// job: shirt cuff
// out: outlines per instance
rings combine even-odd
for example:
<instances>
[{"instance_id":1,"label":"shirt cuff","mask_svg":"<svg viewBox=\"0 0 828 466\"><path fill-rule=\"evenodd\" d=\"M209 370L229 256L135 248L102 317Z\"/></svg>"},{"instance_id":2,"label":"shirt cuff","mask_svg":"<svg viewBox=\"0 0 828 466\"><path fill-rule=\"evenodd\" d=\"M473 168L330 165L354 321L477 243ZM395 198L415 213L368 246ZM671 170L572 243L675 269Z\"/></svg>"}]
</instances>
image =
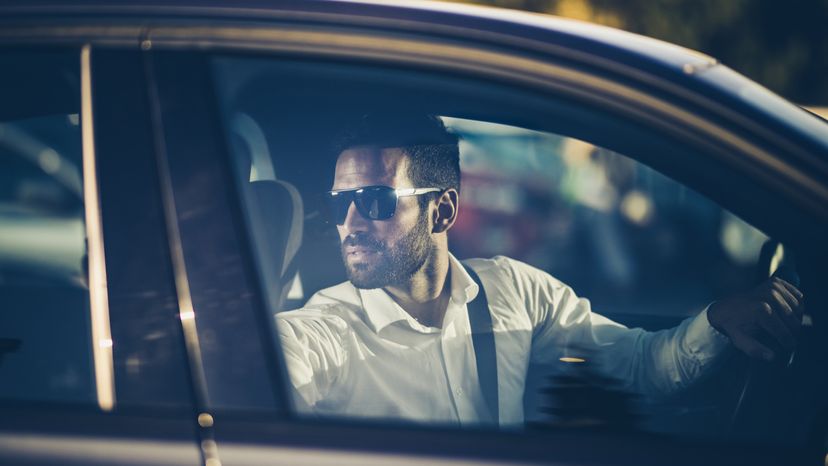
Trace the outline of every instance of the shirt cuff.
<instances>
[{"instance_id":1,"label":"shirt cuff","mask_svg":"<svg viewBox=\"0 0 828 466\"><path fill-rule=\"evenodd\" d=\"M702 312L690 320L685 337L686 347L697 359L706 360L714 357L723 352L728 346L730 341L728 337L714 328L710 323L708 319L708 311L709 305Z\"/></svg>"}]
</instances>

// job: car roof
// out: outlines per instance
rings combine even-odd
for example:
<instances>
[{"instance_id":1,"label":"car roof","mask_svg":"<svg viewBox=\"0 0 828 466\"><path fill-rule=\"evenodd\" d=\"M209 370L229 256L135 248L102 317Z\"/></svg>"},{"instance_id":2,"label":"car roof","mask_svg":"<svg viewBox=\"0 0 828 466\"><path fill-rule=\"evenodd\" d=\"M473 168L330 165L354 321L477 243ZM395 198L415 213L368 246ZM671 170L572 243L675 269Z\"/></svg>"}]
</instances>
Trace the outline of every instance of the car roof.
<instances>
[{"instance_id":1,"label":"car roof","mask_svg":"<svg viewBox=\"0 0 828 466\"><path fill-rule=\"evenodd\" d=\"M715 100L726 100L735 112L742 111L761 116L766 121L809 140L824 163L827 159L828 139L828 125L818 117L792 104L706 55L677 45L613 28L555 16L467 4L426 1L336 0L125 0L116 2L101 0L56 1L52 0L0 0L0 21L8 23L48 20L66 24L83 21L136 20L149 28L156 22L185 20L213 24L227 21L239 24L261 25L270 21L282 21L342 27L355 26L394 33L411 32L450 40L467 39L492 47L509 48L521 52L550 53L628 76L646 74L694 88Z\"/></svg>"},{"instance_id":2,"label":"car roof","mask_svg":"<svg viewBox=\"0 0 828 466\"><path fill-rule=\"evenodd\" d=\"M661 65L679 70L688 64L697 65L715 63L714 59L699 52L655 39L604 26L549 15L476 5L430 1L326 0L241 0L227 1L205 0L134 0L111 2L97 0L75 1L5 1L0 1L0 12L22 16L60 16L69 22L72 16L89 15L139 16L173 19L177 17L261 20L280 16L285 17L303 13L307 15L335 15L339 17L357 17L364 20L372 18L417 24L435 30L446 26L486 32L492 34L510 35L565 44L576 49L582 47L601 47L605 52L612 51L657 62Z\"/></svg>"}]
</instances>

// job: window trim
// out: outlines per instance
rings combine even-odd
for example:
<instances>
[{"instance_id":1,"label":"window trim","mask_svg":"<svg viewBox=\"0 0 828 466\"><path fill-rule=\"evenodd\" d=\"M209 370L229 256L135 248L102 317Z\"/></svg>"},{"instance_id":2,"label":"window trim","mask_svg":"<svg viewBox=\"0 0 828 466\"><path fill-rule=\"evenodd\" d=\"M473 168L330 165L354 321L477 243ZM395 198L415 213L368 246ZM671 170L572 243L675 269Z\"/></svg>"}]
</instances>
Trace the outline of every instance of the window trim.
<instances>
[{"instance_id":1,"label":"window trim","mask_svg":"<svg viewBox=\"0 0 828 466\"><path fill-rule=\"evenodd\" d=\"M115 397L114 368L106 267L100 200L98 186L92 101L93 93L91 70L91 47L88 43L80 50L81 72L81 122L83 165L83 182L89 270L89 286L92 344L98 406L104 411L111 411L115 406Z\"/></svg>"}]
</instances>

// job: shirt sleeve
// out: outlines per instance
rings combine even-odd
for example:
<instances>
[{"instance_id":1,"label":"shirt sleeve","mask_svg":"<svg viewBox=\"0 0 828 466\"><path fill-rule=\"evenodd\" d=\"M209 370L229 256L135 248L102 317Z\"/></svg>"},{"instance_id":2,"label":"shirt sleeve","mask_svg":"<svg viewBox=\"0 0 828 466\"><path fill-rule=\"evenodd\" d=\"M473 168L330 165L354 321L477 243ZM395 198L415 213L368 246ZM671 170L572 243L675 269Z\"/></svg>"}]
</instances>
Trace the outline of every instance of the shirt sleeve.
<instances>
[{"instance_id":1,"label":"shirt sleeve","mask_svg":"<svg viewBox=\"0 0 828 466\"><path fill-rule=\"evenodd\" d=\"M325 316L313 311L299 310L277 314L276 319L280 343L293 389L295 406L300 412L313 412L316 405L327 397L330 388L342 375L347 357L345 353L342 336L346 329L345 322L333 316Z\"/></svg>"},{"instance_id":2,"label":"shirt sleeve","mask_svg":"<svg viewBox=\"0 0 828 466\"><path fill-rule=\"evenodd\" d=\"M524 300L533 328L531 360L543 364L550 364L565 356L582 358L598 367L603 374L619 381L626 389L650 396L666 395L697 380L725 349L729 340L709 324L706 309L696 316L686 319L674 328L653 332L628 328L592 311L589 300L577 296L572 289L545 272L520 262L511 261L515 285Z\"/></svg>"}]
</instances>

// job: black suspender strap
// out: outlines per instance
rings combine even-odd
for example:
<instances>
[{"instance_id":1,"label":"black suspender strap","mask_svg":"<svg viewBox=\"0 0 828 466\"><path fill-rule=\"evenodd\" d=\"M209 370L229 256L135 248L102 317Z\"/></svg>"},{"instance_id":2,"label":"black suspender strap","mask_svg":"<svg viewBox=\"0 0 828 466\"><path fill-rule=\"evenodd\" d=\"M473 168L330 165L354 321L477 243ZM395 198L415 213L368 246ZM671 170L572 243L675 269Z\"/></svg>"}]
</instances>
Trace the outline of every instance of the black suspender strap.
<instances>
[{"instance_id":1,"label":"black suspender strap","mask_svg":"<svg viewBox=\"0 0 828 466\"><path fill-rule=\"evenodd\" d=\"M498 383L496 350L492 319L485 291L479 276L469 267L464 265L465 269L480 289L477 295L467 306L469 314L473 345L479 381L484 399L493 417L495 424L499 424Z\"/></svg>"}]
</instances>

